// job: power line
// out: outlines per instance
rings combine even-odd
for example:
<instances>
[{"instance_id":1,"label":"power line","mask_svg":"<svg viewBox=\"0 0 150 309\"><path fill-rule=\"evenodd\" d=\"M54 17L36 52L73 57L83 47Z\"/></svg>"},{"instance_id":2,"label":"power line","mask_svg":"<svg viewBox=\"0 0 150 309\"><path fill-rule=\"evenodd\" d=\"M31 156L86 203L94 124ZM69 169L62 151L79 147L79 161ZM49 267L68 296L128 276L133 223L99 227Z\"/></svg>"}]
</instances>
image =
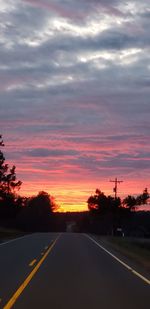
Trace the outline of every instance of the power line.
<instances>
[{"instance_id":1,"label":"power line","mask_svg":"<svg viewBox=\"0 0 150 309\"><path fill-rule=\"evenodd\" d=\"M115 183L115 188L114 186L113 190L115 193L115 200L117 198L118 186L118 184L122 183L124 181L118 180L116 177L115 180L111 180L109 181Z\"/></svg>"}]
</instances>

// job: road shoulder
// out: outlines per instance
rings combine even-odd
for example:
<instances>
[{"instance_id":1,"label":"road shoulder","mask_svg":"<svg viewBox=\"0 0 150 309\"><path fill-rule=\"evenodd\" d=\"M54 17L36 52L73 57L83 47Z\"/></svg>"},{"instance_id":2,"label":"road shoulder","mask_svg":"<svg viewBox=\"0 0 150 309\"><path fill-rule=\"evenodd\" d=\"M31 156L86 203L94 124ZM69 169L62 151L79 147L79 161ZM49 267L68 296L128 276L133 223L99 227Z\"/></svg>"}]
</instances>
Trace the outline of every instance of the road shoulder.
<instances>
[{"instance_id":1,"label":"road shoulder","mask_svg":"<svg viewBox=\"0 0 150 309\"><path fill-rule=\"evenodd\" d=\"M111 237L106 237L93 234L86 234L89 235L91 237L107 250L120 259L126 264L130 266L130 267L134 269L141 274L150 280L150 260L147 259L146 264L144 260L144 263L140 257L139 259L136 252L136 256L131 250L124 250L126 249L122 246L115 243L115 241L113 242Z\"/></svg>"}]
</instances>

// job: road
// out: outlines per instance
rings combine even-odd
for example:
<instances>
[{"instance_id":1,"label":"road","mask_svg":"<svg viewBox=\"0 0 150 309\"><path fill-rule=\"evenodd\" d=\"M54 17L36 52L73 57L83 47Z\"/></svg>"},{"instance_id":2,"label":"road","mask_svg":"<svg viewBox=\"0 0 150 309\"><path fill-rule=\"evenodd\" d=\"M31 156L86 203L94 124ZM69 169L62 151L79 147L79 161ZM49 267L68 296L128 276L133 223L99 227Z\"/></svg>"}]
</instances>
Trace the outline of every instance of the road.
<instances>
[{"instance_id":1,"label":"road","mask_svg":"<svg viewBox=\"0 0 150 309\"><path fill-rule=\"evenodd\" d=\"M144 278L137 275L121 263L121 261L117 260L86 235L82 234L65 233L60 235L52 233L37 233L0 245L0 308L9 309L9 308L22 309L47 308L58 309L110 309L150 309L150 285L148 281L144 281Z\"/></svg>"}]
</instances>

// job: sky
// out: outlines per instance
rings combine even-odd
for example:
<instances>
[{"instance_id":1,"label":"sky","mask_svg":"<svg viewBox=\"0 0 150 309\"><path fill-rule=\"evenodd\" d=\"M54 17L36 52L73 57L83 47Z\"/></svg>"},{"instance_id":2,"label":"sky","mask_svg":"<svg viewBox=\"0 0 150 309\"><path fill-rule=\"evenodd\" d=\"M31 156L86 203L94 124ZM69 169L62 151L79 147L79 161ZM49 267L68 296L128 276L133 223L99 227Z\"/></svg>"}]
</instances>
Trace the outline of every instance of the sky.
<instances>
[{"instance_id":1,"label":"sky","mask_svg":"<svg viewBox=\"0 0 150 309\"><path fill-rule=\"evenodd\" d=\"M24 195L33 195L42 190L46 191L53 195L60 206L60 210L85 210L87 206L86 200L98 187L107 194L113 194L113 183L109 182L117 177L124 182L119 185L119 195L123 197L129 194L141 194L145 186L149 188L150 168L150 52L150 3L146 0L121 1L117 0L0 0L0 132L3 136L5 145L4 153L8 163L16 165L17 176L23 183L20 193Z\"/></svg>"}]
</instances>

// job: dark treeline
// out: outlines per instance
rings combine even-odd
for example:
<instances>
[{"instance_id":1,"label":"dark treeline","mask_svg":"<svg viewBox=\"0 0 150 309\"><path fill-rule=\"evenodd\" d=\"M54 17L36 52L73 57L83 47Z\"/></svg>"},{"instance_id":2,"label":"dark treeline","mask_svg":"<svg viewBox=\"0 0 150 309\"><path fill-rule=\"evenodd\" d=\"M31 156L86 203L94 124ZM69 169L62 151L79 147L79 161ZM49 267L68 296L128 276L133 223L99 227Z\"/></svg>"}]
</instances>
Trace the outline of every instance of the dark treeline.
<instances>
[{"instance_id":1,"label":"dark treeline","mask_svg":"<svg viewBox=\"0 0 150 309\"><path fill-rule=\"evenodd\" d=\"M5 161L5 157L1 149L0 151L0 226L10 227L29 232L40 231L47 232L45 231L80 232L86 232L95 233L103 235L117 235L150 237L150 212L136 211L137 207L139 209L141 205L146 205L149 198L149 194L147 188L144 189L143 193L135 197L130 195L122 200L118 197L107 196L97 188L95 194L90 196L87 201L88 207L88 211L84 212L75 212L59 213L59 208L56 203L54 198L46 192L42 191L35 196L29 197L24 197L19 195L19 191L23 182L17 179L16 170L15 166L10 167ZM0 148L2 149L4 145L1 134L0 137Z\"/></svg>"},{"instance_id":2,"label":"dark treeline","mask_svg":"<svg viewBox=\"0 0 150 309\"><path fill-rule=\"evenodd\" d=\"M10 221L15 217L20 209L24 204L25 203L25 199L17 194L21 186L22 182L17 180L16 173L16 167L12 165L11 169L8 164L5 163L5 158L3 153L0 149L0 221L1 223L5 221L9 222ZM4 143L3 142L1 134L0 136L0 147L4 147Z\"/></svg>"},{"instance_id":3,"label":"dark treeline","mask_svg":"<svg viewBox=\"0 0 150 309\"><path fill-rule=\"evenodd\" d=\"M22 229L25 231L47 231L54 228L53 212L58 208L53 197L47 193L43 191L39 192L37 196L27 197L20 196L19 193L22 183L20 180L17 180L16 170L15 166L10 167L6 164L4 154L0 149L0 225L7 227L13 227ZM0 137L0 144L1 150L4 145L1 134Z\"/></svg>"},{"instance_id":4,"label":"dark treeline","mask_svg":"<svg viewBox=\"0 0 150 309\"><path fill-rule=\"evenodd\" d=\"M122 201L120 197L115 198L111 196L107 196L97 188L95 194L89 197L87 202L89 210L89 215L88 219L87 226L88 231L92 233L96 233L104 235L139 236L150 237L150 212L139 211L141 206L147 204L149 198L149 194L147 188L145 188L142 194L141 194L136 197L130 195L123 199Z\"/></svg>"}]
</instances>

